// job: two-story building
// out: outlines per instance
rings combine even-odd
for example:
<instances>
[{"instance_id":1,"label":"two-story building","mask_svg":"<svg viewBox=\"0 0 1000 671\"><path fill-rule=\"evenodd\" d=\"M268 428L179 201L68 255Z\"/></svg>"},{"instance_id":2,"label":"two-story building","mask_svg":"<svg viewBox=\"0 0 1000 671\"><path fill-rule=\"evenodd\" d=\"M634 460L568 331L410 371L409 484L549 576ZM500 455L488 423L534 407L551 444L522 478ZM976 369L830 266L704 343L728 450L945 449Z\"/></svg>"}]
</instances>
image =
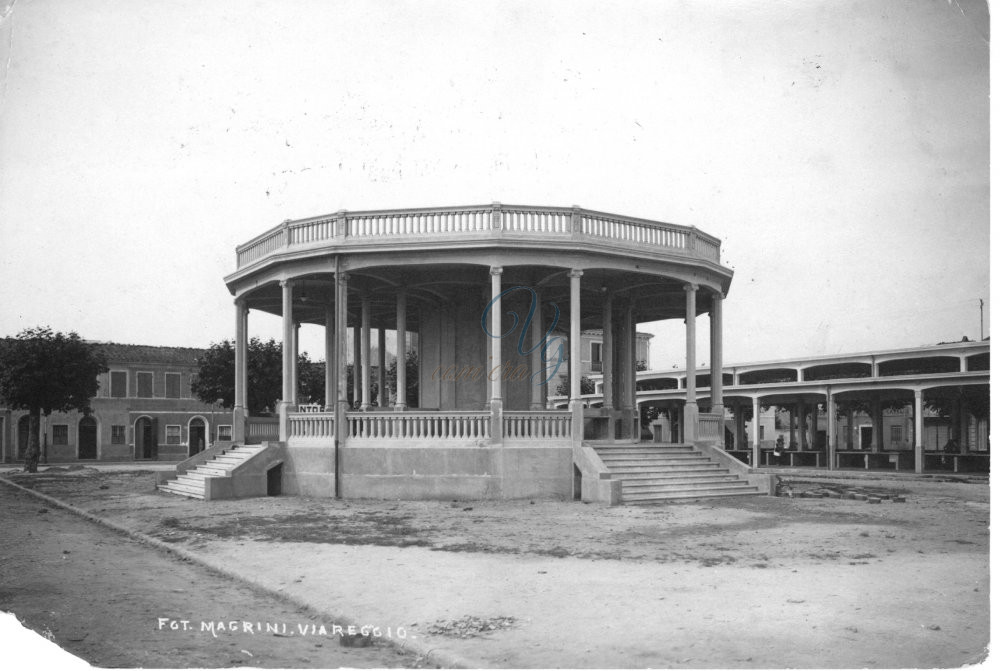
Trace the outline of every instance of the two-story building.
<instances>
[{"instance_id":1,"label":"two-story building","mask_svg":"<svg viewBox=\"0 0 1000 671\"><path fill-rule=\"evenodd\" d=\"M192 396L191 381L197 370L197 359L205 350L194 348L170 347L101 343L106 356L109 370L99 376L98 395L91 400L91 413L54 413L42 419L40 440L43 460L51 463L81 460L110 461L152 460L179 461L203 449L215 439L230 440L232 433L231 413L218 405L205 404ZM15 463L22 460L27 448L28 436L28 411L0 408L0 457L3 463Z\"/></svg>"}]
</instances>

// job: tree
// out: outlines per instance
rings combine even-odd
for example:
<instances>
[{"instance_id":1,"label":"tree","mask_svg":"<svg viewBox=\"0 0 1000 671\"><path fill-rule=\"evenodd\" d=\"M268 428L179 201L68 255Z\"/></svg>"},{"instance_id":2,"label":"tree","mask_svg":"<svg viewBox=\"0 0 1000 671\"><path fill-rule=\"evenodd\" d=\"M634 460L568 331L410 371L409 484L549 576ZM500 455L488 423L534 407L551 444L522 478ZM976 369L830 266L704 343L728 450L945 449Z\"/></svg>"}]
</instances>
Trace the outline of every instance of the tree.
<instances>
[{"instance_id":1,"label":"tree","mask_svg":"<svg viewBox=\"0 0 1000 671\"><path fill-rule=\"evenodd\" d=\"M276 403L282 398L282 344L272 339L265 341L252 337L248 343L247 360L247 401L249 414L258 416L274 412ZM235 343L231 340L211 344L203 356L198 358L199 371L192 382L192 391L197 399L215 405L221 398L223 407L230 408L234 407L235 391ZM321 401L325 393L323 367L310 361L307 353L300 353L298 357L298 392L301 399L308 402Z\"/></svg>"},{"instance_id":2,"label":"tree","mask_svg":"<svg viewBox=\"0 0 1000 671\"><path fill-rule=\"evenodd\" d=\"M54 332L46 326L24 330L15 337L0 340L0 398L9 408L29 410L29 433L25 464L26 472L36 472L40 454L40 415L48 416L53 412L68 412L74 409L84 413L90 413L90 399L96 396L99 386L98 375L108 370L105 355L99 345L84 342L75 332L66 333Z\"/></svg>"},{"instance_id":3,"label":"tree","mask_svg":"<svg viewBox=\"0 0 1000 671\"><path fill-rule=\"evenodd\" d=\"M580 391L581 395L594 394L596 389L596 384L594 380L586 376L581 376L580 381ZM556 387L556 395L569 395L569 389L568 376L562 374L561 379L561 383Z\"/></svg>"},{"instance_id":4,"label":"tree","mask_svg":"<svg viewBox=\"0 0 1000 671\"><path fill-rule=\"evenodd\" d=\"M419 364L416 352L411 350L406 353L406 403L407 407L419 407ZM388 389L388 394L395 394L396 385L397 358L387 365L386 374L386 382Z\"/></svg>"}]
</instances>

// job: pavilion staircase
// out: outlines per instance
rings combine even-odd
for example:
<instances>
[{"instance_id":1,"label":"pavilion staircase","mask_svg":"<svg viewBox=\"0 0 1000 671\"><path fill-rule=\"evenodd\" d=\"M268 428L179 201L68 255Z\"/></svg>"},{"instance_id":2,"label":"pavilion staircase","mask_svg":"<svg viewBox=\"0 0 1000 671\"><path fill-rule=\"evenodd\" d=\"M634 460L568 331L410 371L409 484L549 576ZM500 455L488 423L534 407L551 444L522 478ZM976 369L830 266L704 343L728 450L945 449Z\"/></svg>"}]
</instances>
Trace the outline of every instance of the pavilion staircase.
<instances>
[{"instance_id":1,"label":"pavilion staircase","mask_svg":"<svg viewBox=\"0 0 1000 671\"><path fill-rule=\"evenodd\" d=\"M766 492L689 444L614 442L588 442L614 478L622 481L622 504L638 504L706 498L766 494Z\"/></svg>"},{"instance_id":2,"label":"pavilion staircase","mask_svg":"<svg viewBox=\"0 0 1000 671\"><path fill-rule=\"evenodd\" d=\"M180 473L166 482L156 486L160 491L198 499L206 499L206 478L213 477L227 477L231 478L234 471L254 457L268 449L268 444L259 445L234 445L216 455L209 460L186 472Z\"/></svg>"}]
</instances>

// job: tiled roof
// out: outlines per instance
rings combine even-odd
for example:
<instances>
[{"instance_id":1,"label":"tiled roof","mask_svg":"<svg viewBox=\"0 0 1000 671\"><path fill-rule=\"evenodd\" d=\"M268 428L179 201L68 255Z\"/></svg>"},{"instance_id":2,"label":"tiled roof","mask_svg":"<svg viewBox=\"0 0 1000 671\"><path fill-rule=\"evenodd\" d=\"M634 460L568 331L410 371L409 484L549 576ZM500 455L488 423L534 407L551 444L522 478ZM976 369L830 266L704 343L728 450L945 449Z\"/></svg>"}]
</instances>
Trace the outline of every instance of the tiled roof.
<instances>
[{"instance_id":1,"label":"tiled roof","mask_svg":"<svg viewBox=\"0 0 1000 671\"><path fill-rule=\"evenodd\" d=\"M163 364L196 365L198 357L204 354L207 350L198 348L159 346L96 342L104 351L109 363L140 363Z\"/></svg>"}]
</instances>

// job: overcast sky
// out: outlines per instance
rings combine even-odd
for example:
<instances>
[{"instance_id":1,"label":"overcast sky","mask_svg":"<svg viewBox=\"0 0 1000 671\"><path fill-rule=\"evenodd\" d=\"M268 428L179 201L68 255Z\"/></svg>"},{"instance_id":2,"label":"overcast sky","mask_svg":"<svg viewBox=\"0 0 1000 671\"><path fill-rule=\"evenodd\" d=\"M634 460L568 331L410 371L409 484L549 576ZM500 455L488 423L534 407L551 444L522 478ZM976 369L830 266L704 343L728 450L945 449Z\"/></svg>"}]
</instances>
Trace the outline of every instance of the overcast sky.
<instances>
[{"instance_id":1,"label":"overcast sky","mask_svg":"<svg viewBox=\"0 0 1000 671\"><path fill-rule=\"evenodd\" d=\"M0 0L5 15L0 32L0 336L43 323L96 340L198 347L233 335L233 302L221 279L235 269L234 247L285 219L358 209L500 202L584 207L696 226L722 239L722 262L736 271L725 309L725 361L735 362L908 346L979 337L979 298L984 298L989 336L988 17L983 0L863 0L587 2L421 2L36 0ZM653 366L684 365L682 324L663 322L639 327L653 333ZM280 336L278 318L252 315L252 335ZM699 319L699 362L708 360L707 320ZM314 355L322 352L319 329L309 329L302 342Z\"/></svg>"}]
</instances>

